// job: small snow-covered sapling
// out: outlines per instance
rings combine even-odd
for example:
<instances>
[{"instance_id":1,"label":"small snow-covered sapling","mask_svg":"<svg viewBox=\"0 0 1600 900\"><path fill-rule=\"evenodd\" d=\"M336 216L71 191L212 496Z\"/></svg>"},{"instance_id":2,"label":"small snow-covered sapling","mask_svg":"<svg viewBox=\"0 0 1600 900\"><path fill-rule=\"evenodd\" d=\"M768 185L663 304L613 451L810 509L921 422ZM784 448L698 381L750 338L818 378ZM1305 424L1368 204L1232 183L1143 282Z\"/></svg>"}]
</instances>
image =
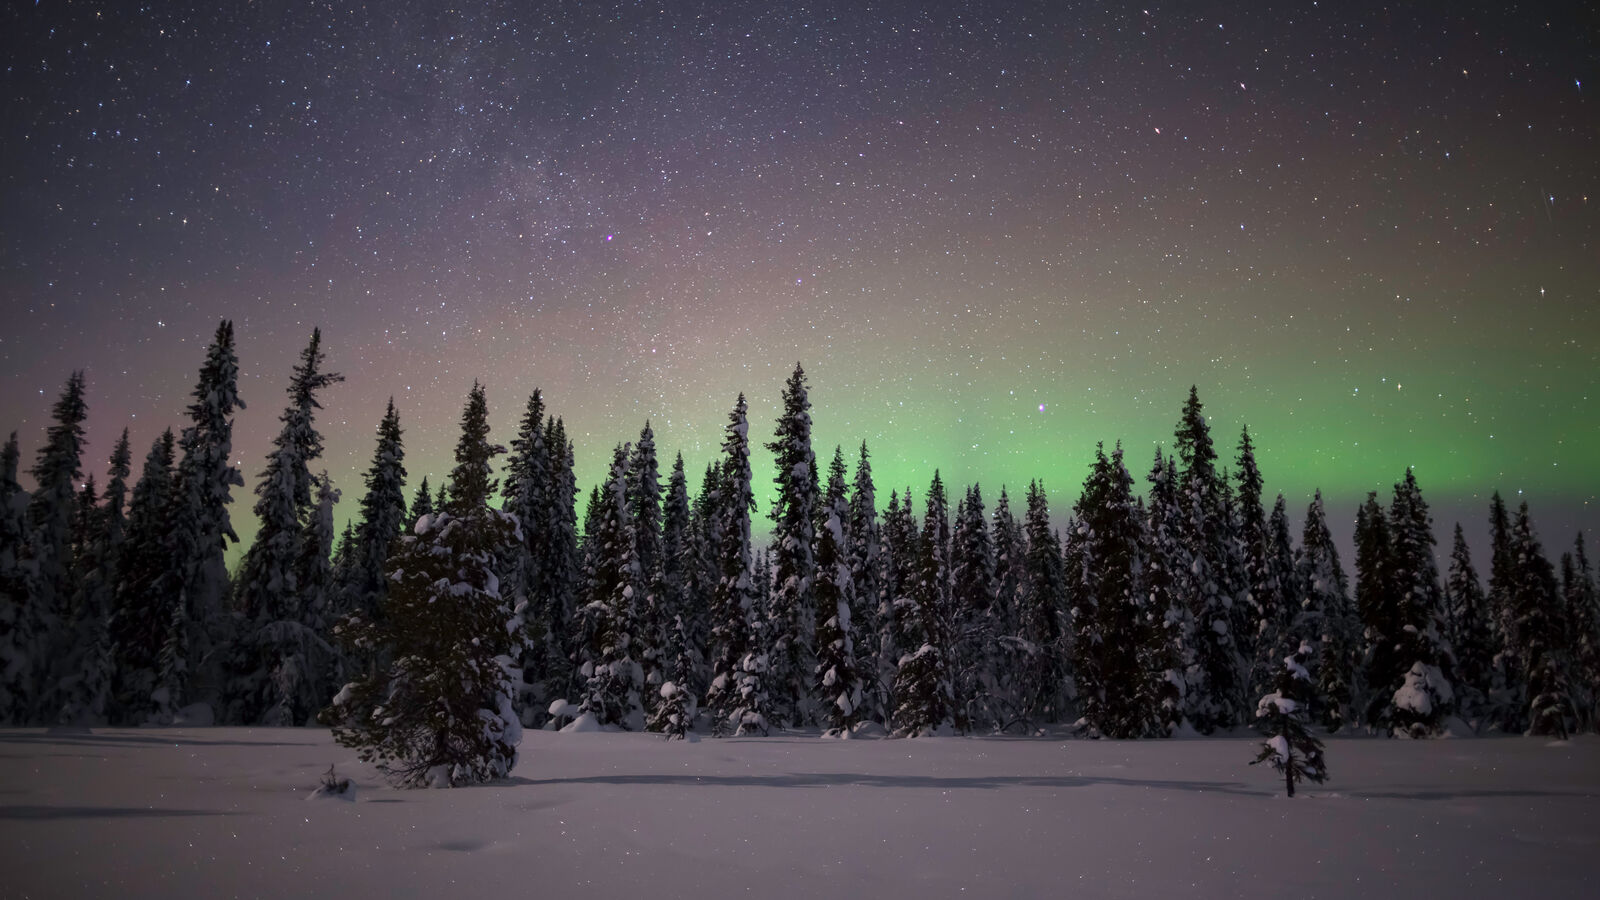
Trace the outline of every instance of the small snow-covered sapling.
<instances>
[{"instance_id":1,"label":"small snow-covered sapling","mask_svg":"<svg viewBox=\"0 0 1600 900\"><path fill-rule=\"evenodd\" d=\"M1322 743L1308 731L1307 717L1312 698L1313 684L1304 664L1312 652L1309 644L1302 642L1295 653L1284 658L1276 677L1276 690L1260 698L1256 714L1258 723L1268 736L1252 765L1266 761L1284 774L1287 796L1294 797L1296 782L1303 780L1321 784L1327 776Z\"/></svg>"}]
</instances>

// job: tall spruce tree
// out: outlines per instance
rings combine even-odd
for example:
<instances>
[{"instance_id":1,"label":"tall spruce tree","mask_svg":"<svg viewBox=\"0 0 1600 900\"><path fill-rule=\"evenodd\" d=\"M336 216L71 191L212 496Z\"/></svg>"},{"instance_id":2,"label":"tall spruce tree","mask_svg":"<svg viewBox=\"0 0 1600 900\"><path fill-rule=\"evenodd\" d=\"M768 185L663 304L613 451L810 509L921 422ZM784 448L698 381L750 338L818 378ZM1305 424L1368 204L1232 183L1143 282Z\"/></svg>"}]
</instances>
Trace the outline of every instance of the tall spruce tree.
<instances>
[{"instance_id":1,"label":"tall spruce tree","mask_svg":"<svg viewBox=\"0 0 1600 900\"><path fill-rule=\"evenodd\" d=\"M1075 512L1079 567L1068 573L1068 594L1073 613L1073 671L1082 717L1097 734L1120 739L1164 734L1159 685L1166 673L1146 670L1146 645L1163 639L1145 610L1149 599L1141 579L1145 570L1142 540L1144 533L1132 496L1132 479L1123 463L1120 443L1108 459L1101 443Z\"/></svg>"},{"instance_id":2,"label":"tall spruce tree","mask_svg":"<svg viewBox=\"0 0 1600 900\"><path fill-rule=\"evenodd\" d=\"M1161 714L1166 733L1171 734L1185 722L1190 685L1199 681L1199 669L1195 662L1194 618L1183 590L1189 573L1188 552L1181 539L1184 517L1178 494L1178 478L1174 458L1164 456L1157 446L1152 467L1146 478L1151 483L1149 507L1146 511L1145 552L1147 557L1144 581L1150 604L1150 614L1160 626L1161 637L1152 644L1154 655L1149 668L1163 672Z\"/></svg>"},{"instance_id":3,"label":"tall spruce tree","mask_svg":"<svg viewBox=\"0 0 1600 900\"><path fill-rule=\"evenodd\" d=\"M856 607L855 588L849 563L849 505L846 498L846 471L841 449L836 447L822 504L824 519L816 537L815 559L816 567L815 595L817 610L814 694L823 703L820 715L827 736L848 737L862 716L864 689L857 657L853 613Z\"/></svg>"},{"instance_id":4,"label":"tall spruce tree","mask_svg":"<svg viewBox=\"0 0 1600 900\"><path fill-rule=\"evenodd\" d=\"M1048 503L1043 487L1036 481L1029 483L1024 529L1027 545L1023 579L1019 592L1017 645L1023 653L1017 664L1016 687L1018 719L1030 726L1059 721L1065 709L1066 649L1062 618L1067 602L1064 565L1060 546L1050 529Z\"/></svg>"},{"instance_id":5,"label":"tall spruce tree","mask_svg":"<svg viewBox=\"0 0 1600 900\"><path fill-rule=\"evenodd\" d=\"M1494 671L1490 702L1492 724L1504 732L1519 733L1527 728L1527 693L1525 656L1519 642L1518 613L1512 597L1515 580L1516 552L1510 517L1497 490L1491 498L1490 519L1491 556L1487 595L1487 602L1493 627Z\"/></svg>"},{"instance_id":6,"label":"tall spruce tree","mask_svg":"<svg viewBox=\"0 0 1600 900\"><path fill-rule=\"evenodd\" d=\"M1448 635L1454 654L1455 665L1453 670L1459 710L1470 721L1479 723L1488 711L1489 697L1493 687L1493 637L1486 597L1471 559L1470 551L1461 526L1458 522L1454 530L1452 550L1444 592L1448 624Z\"/></svg>"},{"instance_id":7,"label":"tall spruce tree","mask_svg":"<svg viewBox=\"0 0 1600 900\"><path fill-rule=\"evenodd\" d=\"M765 446L775 455L777 497L769 512L774 525L772 547L774 574L770 627L773 635L768 683L775 722L792 726L810 724L816 717L810 686L813 668L816 612L813 591L815 574L814 529L818 503L817 468L811 441L811 408L803 369L797 364L782 393L782 406L773 441Z\"/></svg>"},{"instance_id":8,"label":"tall spruce tree","mask_svg":"<svg viewBox=\"0 0 1600 900\"><path fill-rule=\"evenodd\" d=\"M81 548L77 558L81 575L73 606L75 613L71 645L63 660L54 706L58 722L83 725L106 724L114 713L112 692L115 667L109 621L114 607L118 564L126 531L126 508L131 461L128 430L124 428L109 459L109 478L102 506L80 505ZM92 474L79 500L92 502L93 482Z\"/></svg>"},{"instance_id":9,"label":"tall spruce tree","mask_svg":"<svg viewBox=\"0 0 1600 900\"><path fill-rule=\"evenodd\" d=\"M747 404L742 392L729 418L722 447L723 457L718 473L715 510L718 544L716 552L718 579L712 594L710 652L712 662L706 705L711 712L714 734L769 732L769 704L765 682L767 663L765 648L751 635L756 626L756 588L752 576L750 514L755 511L749 455Z\"/></svg>"},{"instance_id":10,"label":"tall spruce tree","mask_svg":"<svg viewBox=\"0 0 1600 900\"><path fill-rule=\"evenodd\" d=\"M1271 660L1276 657L1279 661L1297 646L1298 638L1289 637L1294 620L1302 608L1301 584L1296 571L1295 550L1290 536L1286 503L1283 495L1278 494L1267 524L1266 544L1260 562L1251 564L1254 605L1259 619L1256 627L1254 660L1252 670L1251 691L1258 695L1267 693L1274 683Z\"/></svg>"},{"instance_id":11,"label":"tall spruce tree","mask_svg":"<svg viewBox=\"0 0 1600 900\"><path fill-rule=\"evenodd\" d=\"M1395 727L1417 737L1441 732L1445 718L1455 712L1454 691L1448 674L1452 666L1451 650L1444 635L1443 600L1435 558L1431 516L1413 472L1409 467L1401 483L1396 485L1390 516L1393 538L1391 557L1398 603L1399 628L1395 638L1400 662L1406 669L1403 686L1392 697L1393 709L1391 717Z\"/></svg>"},{"instance_id":12,"label":"tall spruce tree","mask_svg":"<svg viewBox=\"0 0 1600 900\"><path fill-rule=\"evenodd\" d=\"M409 506L408 513L408 522L414 523L423 516L430 515L434 512L434 496L429 486L427 477L424 475Z\"/></svg>"},{"instance_id":13,"label":"tall spruce tree","mask_svg":"<svg viewBox=\"0 0 1600 900\"><path fill-rule=\"evenodd\" d=\"M114 667L112 724L142 725L158 714L158 705L154 697L158 685L159 653L166 640L177 604L163 584L173 567L170 544L167 540L167 518L174 496L174 437L169 428L154 442L142 465L141 476L133 488L126 526L126 537L119 557L110 632L113 649Z\"/></svg>"},{"instance_id":14,"label":"tall spruce tree","mask_svg":"<svg viewBox=\"0 0 1600 900\"><path fill-rule=\"evenodd\" d=\"M238 368L232 321L220 322L205 358L187 410L190 424L183 429L177 443L182 456L177 469L170 536L174 567L171 587L184 607L185 634L168 636L175 645L184 648L184 678L170 687L171 702L190 699L214 704L221 700L225 646L232 640L231 623L224 605L229 587L224 555L229 543L239 543L228 512L232 488L245 486L243 476L231 462L234 412L246 407L237 390Z\"/></svg>"},{"instance_id":15,"label":"tall spruce tree","mask_svg":"<svg viewBox=\"0 0 1600 900\"><path fill-rule=\"evenodd\" d=\"M941 478L936 469L926 497L922 529L918 541L917 571L909 592L912 605L904 623L904 651L898 663L895 683L896 709L894 718L897 732L912 737L942 734L967 727L964 716L956 705L952 675L948 627L949 593L949 545L950 535L947 499Z\"/></svg>"},{"instance_id":16,"label":"tall spruce tree","mask_svg":"<svg viewBox=\"0 0 1600 900\"><path fill-rule=\"evenodd\" d=\"M1003 725L1005 716L1000 707L998 679L1001 664L994 652L1004 625L999 614L995 592L995 556L980 486L972 485L958 505L951 543L950 631L953 681L960 720L970 729L995 730Z\"/></svg>"},{"instance_id":17,"label":"tall spruce tree","mask_svg":"<svg viewBox=\"0 0 1600 900\"><path fill-rule=\"evenodd\" d=\"M404 464L404 449L398 412L391 396L377 430L377 442L372 461L364 476L365 492L360 503L361 520L355 531L350 551L352 578L346 612L359 616L365 621L378 622L383 616L389 581L385 575L387 561L406 526L408 512L403 489L407 474ZM425 478L418 498L427 497Z\"/></svg>"},{"instance_id":18,"label":"tall spruce tree","mask_svg":"<svg viewBox=\"0 0 1600 900\"><path fill-rule=\"evenodd\" d=\"M1509 601L1515 614L1514 637L1527 678L1527 734L1565 739L1570 733L1574 713L1566 654L1565 638L1568 625L1551 564L1545 556L1528 514L1527 503L1522 503L1512 529L1513 555Z\"/></svg>"},{"instance_id":19,"label":"tall spruce tree","mask_svg":"<svg viewBox=\"0 0 1600 900\"><path fill-rule=\"evenodd\" d=\"M305 593L312 577L310 554L304 553L304 534L315 516L315 483L308 465L322 455L322 437L314 426L314 412L321 407L317 397L322 390L343 380L340 374L323 371L320 329L316 329L294 368L288 389L289 403L279 419L282 425L257 486L255 512L260 523L256 539L244 558L239 575L238 605L245 619L244 632L235 647L229 720L253 724L302 724L326 704L331 692L325 676L335 654L323 629L322 610L314 607Z\"/></svg>"},{"instance_id":20,"label":"tall spruce tree","mask_svg":"<svg viewBox=\"0 0 1600 900\"><path fill-rule=\"evenodd\" d=\"M641 696L644 680L636 637L638 629L641 575L627 503L630 446L617 445L608 477L601 488L593 531L584 535L590 550L585 606L579 612L581 643L578 674L585 680L579 710L594 717L596 724L640 731L645 724Z\"/></svg>"},{"instance_id":21,"label":"tall spruce tree","mask_svg":"<svg viewBox=\"0 0 1600 900\"><path fill-rule=\"evenodd\" d=\"M1198 678L1191 684L1188 696L1190 720L1203 733L1242 724L1245 716L1244 669L1232 611L1235 597L1231 576L1238 566L1232 558L1232 529L1224 482L1215 469L1216 454L1196 388L1192 386L1175 433L1176 451L1181 463L1176 494L1186 517L1180 519L1180 538L1188 555L1188 568L1179 587L1195 620L1193 649Z\"/></svg>"},{"instance_id":22,"label":"tall spruce tree","mask_svg":"<svg viewBox=\"0 0 1600 900\"><path fill-rule=\"evenodd\" d=\"M629 462L625 496L628 519L633 535L640 574L639 593L635 603L637 615L634 638L636 658L642 667L646 711L650 712L660 698L659 689L665 680L666 658L660 651L670 639L669 632L674 626L662 608L662 515L660 475L653 431L647 419L633 448Z\"/></svg>"},{"instance_id":23,"label":"tall spruce tree","mask_svg":"<svg viewBox=\"0 0 1600 900\"><path fill-rule=\"evenodd\" d=\"M540 724L555 693L548 682L554 650L547 618L547 586L550 513L547 507L553 501L552 456L545 444L545 409L542 394L537 388L530 396L511 446L503 484L504 510L518 518L522 540L505 561L509 569L501 580L524 611L519 621L525 656L518 661L521 675L516 707L524 725Z\"/></svg>"},{"instance_id":24,"label":"tall spruce tree","mask_svg":"<svg viewBox=\"0 0 1600 900\"><path fill-rule=\"evenodd\" d=\"M670 473L662 510L661 561L657 584L658 612L664 623L657 652L662 666L662 682L656 690L658 698L647 726L650 730L664 733L668 737L684 737L692 725L696 710L696 687L697 673L702 664L698 645L694 644L691 606L703 602L697 593L692 600L690 591L703 585L695 572L703 566L698 550L683 458L679 452Z\"/></svg>"},{"instance_id":25,"label":"tall spruce tree","mask_svg":"<svg viewBox=\"0 0 1600 900\"><path fill-rule=\"evenodd\" d=\"M909 486L902 501L900 492L893 490L886 510L881 534L883 562L882 591L885 599L880 603L878 637L886 690L885 694L887 718L886 727L893 726L899 701L896 683L900 660L918 645L912 644L918 613L912 590L919 573L919 535L914 517Z\"/></svg>"},{"instance_id":26,"label":"tall spruce tree","mask_svg":"<svg viewBox=\"0 0 1600 900\"><path fill-rule=\"evenodd\" d=\"M426 515L399 542L390 564L391 585L385 620L350 629L343 637L354 644L387 648L377 656L392 661L379 671L346 686L323 715L341 744L355 748L400 787L457 786L505 777L515 765L522 731L513 706L515 665L518 653L510 599L500 593L495 570L499 556L520 541L517 518L487 505L495 489L491 460L505 449L488 442L487 405L483 388L475 382L462 417L462 432L456 447L449 508Z\"/></svg>"},{"instance_id":27,"label":"tall spruce tree","mask_svg":"<svg viewBox=\"0 0 1600 900\"><path fill-rule=\"evenodd\" d=\"M855 605L852 610L852 621L855 626L857 659L864 686L864 704L863 717L887 726L891 709L889 697L892 680L892 666L883 648L881 623L884 602L882 537L876 504L876 496L867 444L864 440L860 446L858 460L851 487L847 533L849 541L848 562L855 591Z\"/></svg>"},{"instance_id":28,"label":"tall spruce tree","mask_svg":"<svg viewBox=\"0 0 1600 900\"><path fill-rule=\"evenodd\" d=\"M35 688L30 716L37 720L53 719L53 710L43 709L52 692L47 687L53 683L52 661L61 657L70 639L67 626L74 617L69 605L78 585L73 555L73 527L76 516L78 483L82 477L83 427L87 412L83 371L74 371L52 409L52 423L46 430L46 443L40 448L30 472L36 483L28 505L30 576L27 602L32 610L24 614L37 623L30 666Z\"/></svg>"},{"instance_id":29,"label":"tall spruce tree","mask_svg":"<svg viewBox=\"0 0 1600 900\"><path fill-rule=\"evenodd\" d=\"M1019 652L1017 619L1020 591L1024 579L1026 556L1026 544L1021 525L1012 513L1010 498L1003 485L991 517L991 535L994 559L994 620L992 624L994 642L991 648L996 682L990 708L995 715L995 728L1001 730L1014 723L1017 704L1015 685L1018 660L1025 656Z\"/></svg>"},{"instance_id":30,"label":"tall spruce tree","mask_svg":"<svg viewBox=\"0 0 1600 900\"><path fill-rule=\"evenodd\" d=\"M1356 611L1360 625L1362 681L1366 689L1362 701L1362 720L1371 728L1388 727L1387 714L1391 707L1393 693L1400 685L1406 673L1397 650L1401 625L1400 600L1394 577L1393 544L1388 517L1375 492L1371 492L1357 513L1354 536L1356 580L1355 599Z\"/></svg>"},{"instance_id":31,"label":"tall spruce tree","mask_svg":"<svg viewBox=\"0 0 1600 900\"><path fill-rule=\"evenodd\" d=\"M1263 479L1256 459L1254 445L1247 427L1241 431L1236 459L1237 491L1233 497L1237 530L1235 553L1240 564L1239 591L1232 606L1232 627L1240 654L1249 666L1258 658L1258 643L1263 624L1271 615L1267 608L1275 601L1277 571L1273 565L1273 539L1263 501ZM1252 681L1246 683L1246 697L1259 696Z\"/></svg>"},{"instance_id":32,"label":"tall spruce tree","mask_svg":"<svg viewBox=\"0 0 1600 900\"><path fill-rule=\"evenodd\" d=\"M1314 701L1311 713L1328 731L1335 732L1358 721L1357 711L1359 659L1358 622L1350 601L1346 576L1326 520L1324 503L1319 488L1308 508L1296 565L1297 577L1303 598L1300 613L1291 619L1289 633L1291 641L1316 642Z\"/></svg>"}]
</instances>

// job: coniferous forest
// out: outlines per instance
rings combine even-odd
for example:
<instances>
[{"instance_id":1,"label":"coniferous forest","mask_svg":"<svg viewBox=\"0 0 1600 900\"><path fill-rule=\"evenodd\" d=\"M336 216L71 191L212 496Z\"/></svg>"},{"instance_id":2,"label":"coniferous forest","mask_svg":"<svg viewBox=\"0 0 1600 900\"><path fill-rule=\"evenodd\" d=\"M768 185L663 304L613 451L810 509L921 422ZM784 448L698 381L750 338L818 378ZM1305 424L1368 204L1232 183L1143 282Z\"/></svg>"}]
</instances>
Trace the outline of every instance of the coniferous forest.
<instances>
[{"instance_id":1,"label":"coniferous forest","mask_svg":"<svg viewBox=\"0 0 1600 900\"><path fill-rule=\"evenodd\" d=\"M1462 730L1563 736L1600 727L1600 599L1582 535L1552 563L1524 506L1510 510L1496 493L1487 511L1492 545L1474 555L1457 523L1442 572L1435 523L1412 470L1399 471L1391 496L1371 493L1355 512L1355 559L1345 568L1330 533L1319 493L1294 536L1284 497L1266 498L1250 432L1219 448L1193 387L1177 411L1172 453L1129 462L1120 445L1099 447L1077 497L1049 497L1040 483L985 498L980 485L947 485L936 470L925 490L895 487L881 504L868 446L814 448L806 373L796 365L767 447L777 458L769 523L757 522L746 399L740 394L729 413L719 454L692 495L681 454L666 463L646 421L636 441L613 448L607 478L580 497L573 440L536 390L509 441L490 434L484 385L466 395L449 480L408 491L401 410L383 409L354 524L337 533L332 509L341 492L319 468L318 395L337 381L315 331L289 377L281 429L250 487L260 528L234 574L225 568L234 489L248 486L229 461L239 368L231 322L216 328L178 431L164 431L138 462L125 430L100 471L82 445L89 404L81 371L68 377L23 488L18 434L6 441L0 478L0 725L323 724L402 784L462 783L502 776L514 765L521 728L606 728L736 736L815 728L827 736L1028 733L1055 724L1094 738L1152 738L1257 725L1272 736L1264 753L1293 779L1326 771L1312 731L1358 730L1415 738Z\"/></svg>"}]
</instances>

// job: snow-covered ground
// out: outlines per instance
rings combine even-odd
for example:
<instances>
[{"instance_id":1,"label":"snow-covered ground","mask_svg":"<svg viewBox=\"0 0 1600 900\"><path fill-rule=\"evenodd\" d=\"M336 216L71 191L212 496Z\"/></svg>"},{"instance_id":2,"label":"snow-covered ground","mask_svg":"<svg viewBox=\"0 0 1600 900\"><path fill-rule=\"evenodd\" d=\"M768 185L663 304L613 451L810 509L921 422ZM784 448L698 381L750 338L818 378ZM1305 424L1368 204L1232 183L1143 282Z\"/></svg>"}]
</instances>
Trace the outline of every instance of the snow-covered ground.
<instances>
[{"instance_id":1,"label":"snow-covered ground","mask_svg":"<svg viewBox=\"0 0 1600 900\"><path fill-rule=\"evenodd\" d=\"M448 790L393 791L322 730L197 728L56 734L35 730L0 730L0 894L9 897L640 897L1047 897L1592 896L1600 871L1600 738L1564 742L1511 738L1413 742L1356 738L1327 741L1332 781L1287 800L1276 772L1246 765L1258 744L1247 737L1139 742L998 738L829 741L806 735L668 743L648 734L529 732L513 779L493 786ZM355 801L308 797L331 764L356 781Z\"/></svg>"}]
</instances>

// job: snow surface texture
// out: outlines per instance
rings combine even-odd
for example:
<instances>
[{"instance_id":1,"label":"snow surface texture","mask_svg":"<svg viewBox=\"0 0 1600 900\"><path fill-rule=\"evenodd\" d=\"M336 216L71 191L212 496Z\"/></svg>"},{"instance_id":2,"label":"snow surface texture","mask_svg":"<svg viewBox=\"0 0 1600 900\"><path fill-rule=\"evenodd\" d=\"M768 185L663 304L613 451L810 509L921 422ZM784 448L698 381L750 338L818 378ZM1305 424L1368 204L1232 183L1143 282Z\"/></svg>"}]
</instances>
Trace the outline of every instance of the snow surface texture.
<instances>
[{"instance_id":1,"label":"snow surface texture","mask_svg":"<svg viewBox=\"0 0 1600 900\"><path fill-rule=\"evenodd\" d=\"M1259 737L1130 742L1042 739L819 740L813 735L669 742L650 734L529 732L521 745L521 764L506 783L450 790L395 790L321 730L199 728L51 734L38 729L0 730L0 894L10 897L472 897L491 896L705 898L749 893L763 898L1122 897L1367 897L1589 896L1600 837L1600 739L1586 736L1563 742L1508 738L1417 742L1337 737L1326 740L1337 779L1287 800L1277 774L1248 766ZM305 802L331 765L357 784L354 802Z\"/></svg>"}]
</instances>

